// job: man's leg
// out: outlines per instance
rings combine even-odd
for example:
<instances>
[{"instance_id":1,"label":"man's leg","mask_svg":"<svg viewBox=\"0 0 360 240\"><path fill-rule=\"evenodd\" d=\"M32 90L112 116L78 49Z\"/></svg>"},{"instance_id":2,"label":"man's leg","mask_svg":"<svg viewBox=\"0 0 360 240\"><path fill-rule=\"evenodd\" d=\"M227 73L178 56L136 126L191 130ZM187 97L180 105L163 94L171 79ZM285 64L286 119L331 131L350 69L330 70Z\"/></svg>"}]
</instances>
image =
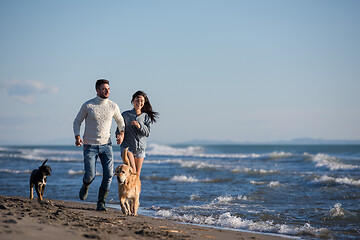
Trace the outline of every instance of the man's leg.
<instances>
[{"instance_id":1,"label":"man's leg","mask_svg":"<svg viewBox=\"0 0 360 240\"><path fill-rule=\"evenodd\" d=\"M113 166L114 166L113 162L113 151L112 147L109 143L108 145L104 145L100 146L100 150L99 155L101 162L103 170L103 176L102 183L99 189L97 208L98 211L106 211L105 202L105 200L109 192L110 188L110 187L114 173Z\"/></svg>"},{"instance_id":2,"label":"man's leg","mask_svg":"<svg viewBox=\"0 0 360 240\"><path fill-rule=\"evenodd\" d=\"M98 147L95 145L84 145L84 167L85 173L83 179L83 184L81 188L79 193L79 197L81 200L85 200L87 198L89 187L96 175L96 162L98 155Z\"/></svg>"}]
</instances>

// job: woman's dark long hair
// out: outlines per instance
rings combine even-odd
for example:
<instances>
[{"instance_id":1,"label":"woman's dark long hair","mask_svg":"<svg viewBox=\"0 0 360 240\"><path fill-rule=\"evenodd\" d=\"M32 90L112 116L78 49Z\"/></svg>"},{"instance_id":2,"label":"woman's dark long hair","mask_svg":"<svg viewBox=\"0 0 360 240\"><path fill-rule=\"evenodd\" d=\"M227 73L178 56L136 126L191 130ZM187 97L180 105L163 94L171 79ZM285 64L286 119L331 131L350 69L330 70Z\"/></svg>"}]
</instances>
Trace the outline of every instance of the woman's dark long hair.
<instances>
[{"instance_id":1,"label":"woman's dark long hair","mask_svg":"<svg viewBox=\"0 0 360 240\"><path fill-rule=\"evenodd\" d=\"M153 110L149 100L145 92L141 91L137 91L137 92L133 94L132 98L131 103L135 100L135 98L139 96L143 96L145 100L144 106L142 107L141 111L148 114L150 118L152 123L156 122L157 118L159 117L159 113L154 111Z\"/></svg>"}]
</instances>

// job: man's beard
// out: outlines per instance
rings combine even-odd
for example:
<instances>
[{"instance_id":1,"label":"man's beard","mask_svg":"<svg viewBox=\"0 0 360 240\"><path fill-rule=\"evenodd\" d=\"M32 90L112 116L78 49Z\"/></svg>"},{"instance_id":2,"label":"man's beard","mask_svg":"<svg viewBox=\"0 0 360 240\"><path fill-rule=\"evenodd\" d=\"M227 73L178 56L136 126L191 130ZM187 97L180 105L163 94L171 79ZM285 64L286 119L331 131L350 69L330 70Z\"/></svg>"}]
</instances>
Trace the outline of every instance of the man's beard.
<instances>
[{"instance_id":1,"label":"man's beard","mask_svg":"<svg viewBox=\"0 0 360 240\"><path fill-rule=\"evenodd\" d=\"M107 96L103 94L99 96L100 98L104 99L108 99L109 96Z\"/></svg>"}]
</instances>

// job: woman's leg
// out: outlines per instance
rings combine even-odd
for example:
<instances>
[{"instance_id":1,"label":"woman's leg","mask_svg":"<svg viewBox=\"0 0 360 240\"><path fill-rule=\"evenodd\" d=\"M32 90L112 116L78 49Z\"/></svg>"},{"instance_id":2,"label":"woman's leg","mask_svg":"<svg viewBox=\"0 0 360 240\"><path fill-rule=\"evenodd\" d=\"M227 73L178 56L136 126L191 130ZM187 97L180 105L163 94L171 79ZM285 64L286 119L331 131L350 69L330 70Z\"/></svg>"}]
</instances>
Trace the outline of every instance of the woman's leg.
<instances>
[{"instance_id":1,"label":"woman's leg","mask_svg":"<svg viewBox=\"0 0 360 240\"><path fill-rule=\"evenodd\" d=\"M140 175L144 159L142 156L141 158L137 158L133 159L135 160L136 167L136 171L139 177L140 177Z\"/></svg>"},{"instance_id":2,"label":"woman's leg","mask_svg":"<svg viewBox=\"0 0 360 240\"><path fill-rule=\"evenodd\" d=\"M130 163L130 165L134 170L136 173L137 169L137 165L135 163L134 156L132 152L129 151L127 152Z\"/></svg>"}]
</instances>

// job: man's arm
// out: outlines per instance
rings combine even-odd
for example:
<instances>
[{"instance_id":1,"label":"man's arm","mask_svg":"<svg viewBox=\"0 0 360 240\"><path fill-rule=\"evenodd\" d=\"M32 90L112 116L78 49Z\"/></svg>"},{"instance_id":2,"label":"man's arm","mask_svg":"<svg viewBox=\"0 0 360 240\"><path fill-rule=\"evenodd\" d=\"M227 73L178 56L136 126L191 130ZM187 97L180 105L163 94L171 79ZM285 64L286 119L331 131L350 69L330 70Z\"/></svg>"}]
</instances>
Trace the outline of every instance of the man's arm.
<instances>
[{"instance_id":1,"label":"man's arm","mask_svg":"<svg viewBox=\"0 0 360 240\"><path fill-rule=\"evenodd\" d=\"M73 125L73 129L75 137L75 144L76 146L80 146L84 143L83 142L80 136L80 128L83 121L86 118L87 114L86 108L85 104L83 104L75 119L74 120Z\"/></svg>"}]
</instances>

